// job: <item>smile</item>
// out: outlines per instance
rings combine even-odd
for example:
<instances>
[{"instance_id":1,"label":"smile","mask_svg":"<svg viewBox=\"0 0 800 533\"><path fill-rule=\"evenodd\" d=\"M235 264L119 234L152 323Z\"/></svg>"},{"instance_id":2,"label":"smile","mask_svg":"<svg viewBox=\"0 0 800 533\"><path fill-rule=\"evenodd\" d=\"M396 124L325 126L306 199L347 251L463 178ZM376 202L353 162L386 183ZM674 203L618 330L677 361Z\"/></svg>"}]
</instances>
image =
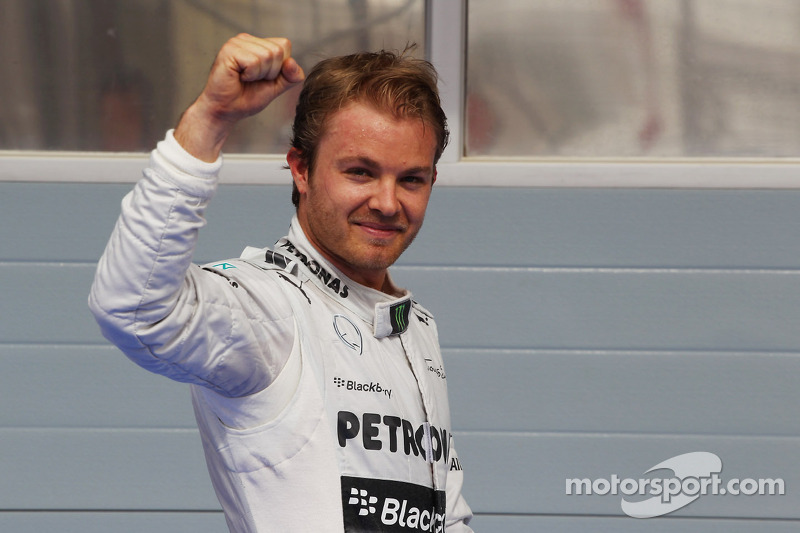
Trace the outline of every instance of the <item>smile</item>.
<instances>
[{"instance_id":1,"label":"smile","mask_svg":"<svg viewBox=\"0 0 800 533\"><path fill-rule=\"evenodd\" d=\"M357 226L368 235L374 238L385 239L391 238L399 234L405 230L402 226L383 224L372 222L355 222L354 224Z\"/></svg>"}]
</instances>

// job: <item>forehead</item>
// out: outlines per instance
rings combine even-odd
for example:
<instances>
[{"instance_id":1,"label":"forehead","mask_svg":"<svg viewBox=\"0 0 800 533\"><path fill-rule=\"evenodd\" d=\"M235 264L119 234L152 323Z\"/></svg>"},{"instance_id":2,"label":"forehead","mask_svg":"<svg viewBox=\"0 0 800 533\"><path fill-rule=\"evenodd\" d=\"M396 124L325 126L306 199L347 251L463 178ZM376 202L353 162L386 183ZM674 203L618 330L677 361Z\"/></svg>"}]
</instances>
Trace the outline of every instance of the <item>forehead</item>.
<instances>
[{"instance_id":1,"label":"forehead","mask_svg":"<svg viewBox=\"0 0 800 533\"><path fill-rule=\"evenodd\" d=\"M417 158L431 159L427 163L431 165L436 151L436 140L433 129L427 126L421 117L399 117L364 103L355 102L349 104L333 113L328 118L319 146L320 151L333 151L337 155L351 156L359 152L368 152L376 150L389 151L397 155L413 156Z\"/></svg>"}]
</instances>

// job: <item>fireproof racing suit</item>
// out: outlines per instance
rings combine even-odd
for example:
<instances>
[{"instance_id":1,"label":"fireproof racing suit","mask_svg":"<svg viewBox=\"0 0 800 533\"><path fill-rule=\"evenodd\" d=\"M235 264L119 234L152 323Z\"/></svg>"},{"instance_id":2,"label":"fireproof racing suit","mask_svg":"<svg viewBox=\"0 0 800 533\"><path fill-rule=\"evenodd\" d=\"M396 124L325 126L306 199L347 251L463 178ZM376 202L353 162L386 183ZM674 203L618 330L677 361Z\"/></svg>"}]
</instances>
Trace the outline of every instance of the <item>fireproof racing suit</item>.
<instances>
[{"instance_id":1,"label":"fireproof racing suit","mask_svg":"<svg viewBox=\"0 0 800 533\"><path fill-rule=\"evenodd\" d=\"M286 236L272 249L246 249L240 258L198 266L191 259L206 207L215 190L221 162L203 163L187 154L169 133L153 152L149 169L123 203L122 212L98 267L89 302L104 335L141 367L191 385L193 405L213 485L232 532L295 531L469 531L471 511L461 495L463 472L452 442L446 380L434 318L402 289L394 296L362 286L344 276L312 247L295 217Z\"/></svg>"}]
</instances>

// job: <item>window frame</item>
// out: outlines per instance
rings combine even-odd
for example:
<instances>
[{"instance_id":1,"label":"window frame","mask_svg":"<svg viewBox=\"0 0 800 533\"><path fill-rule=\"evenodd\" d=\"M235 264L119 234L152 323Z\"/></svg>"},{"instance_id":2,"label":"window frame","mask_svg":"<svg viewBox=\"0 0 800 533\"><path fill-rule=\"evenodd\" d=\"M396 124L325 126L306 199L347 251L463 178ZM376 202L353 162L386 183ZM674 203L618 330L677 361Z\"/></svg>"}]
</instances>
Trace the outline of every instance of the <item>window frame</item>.
<instances>
[{"instance_id":1,"label":"window frame","mask_svg":"<svg viewBox=\"0 0 800 533\"><path fill-rule=\"evenodd\" d=\"M426 0L426 53L439 72L442 104L449 121L451 140L439 163L437 186L607 188L754 189L800 189L800 158L702 159L680 158L658 159L630 159L484 158L465 157L463 151L467 0ZM134 183L148 160L149 154L80 152L21 151L0 151L0 182ZM290 176L283 166L285 162L283 155L255 155L227 154L220 182L230 184L290 184Z\"/></svg>"}]
</instances>

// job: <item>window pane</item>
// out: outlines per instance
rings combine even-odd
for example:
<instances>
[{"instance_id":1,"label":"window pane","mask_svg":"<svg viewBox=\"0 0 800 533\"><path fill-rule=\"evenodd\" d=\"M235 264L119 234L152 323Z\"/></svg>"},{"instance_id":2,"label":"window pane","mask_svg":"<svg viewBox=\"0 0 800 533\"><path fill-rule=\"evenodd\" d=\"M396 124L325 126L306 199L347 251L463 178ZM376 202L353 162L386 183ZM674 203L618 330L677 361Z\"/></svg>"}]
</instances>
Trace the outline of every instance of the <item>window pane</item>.
<instances>
[{"instance_id":1,"label":"window pane","mask_svg":"<svg viewBox=\"0 0 800 533\"><path fill-rule=\"evenodd\" d=\"M468 3L467 99L466 106L466 154L470 156L601 157L800 157L800 1L787 0L473 0Z\"/></svg>"},{"instance_id":2,"label":"window pane","mask_svg":"<svg viewBox=\"0 0 800 533\"><path fill-rule=\"evenodd\" d=\"M403 49L408 42L417 42L416 56L424 56L424 0L413 0L138 0L3 0L0 9L0 58L4 66L0 89L0 150L147 151L157 142L202 89L209 68L220 45L240 31L263 36L285 36L292 39L294 55L306 70L323 57L366 49ZM242 123L226 145L226 152L279 153L286 149L297 94L297 90L283 96L260 115Z\"/></svg>"}]
</instances>

